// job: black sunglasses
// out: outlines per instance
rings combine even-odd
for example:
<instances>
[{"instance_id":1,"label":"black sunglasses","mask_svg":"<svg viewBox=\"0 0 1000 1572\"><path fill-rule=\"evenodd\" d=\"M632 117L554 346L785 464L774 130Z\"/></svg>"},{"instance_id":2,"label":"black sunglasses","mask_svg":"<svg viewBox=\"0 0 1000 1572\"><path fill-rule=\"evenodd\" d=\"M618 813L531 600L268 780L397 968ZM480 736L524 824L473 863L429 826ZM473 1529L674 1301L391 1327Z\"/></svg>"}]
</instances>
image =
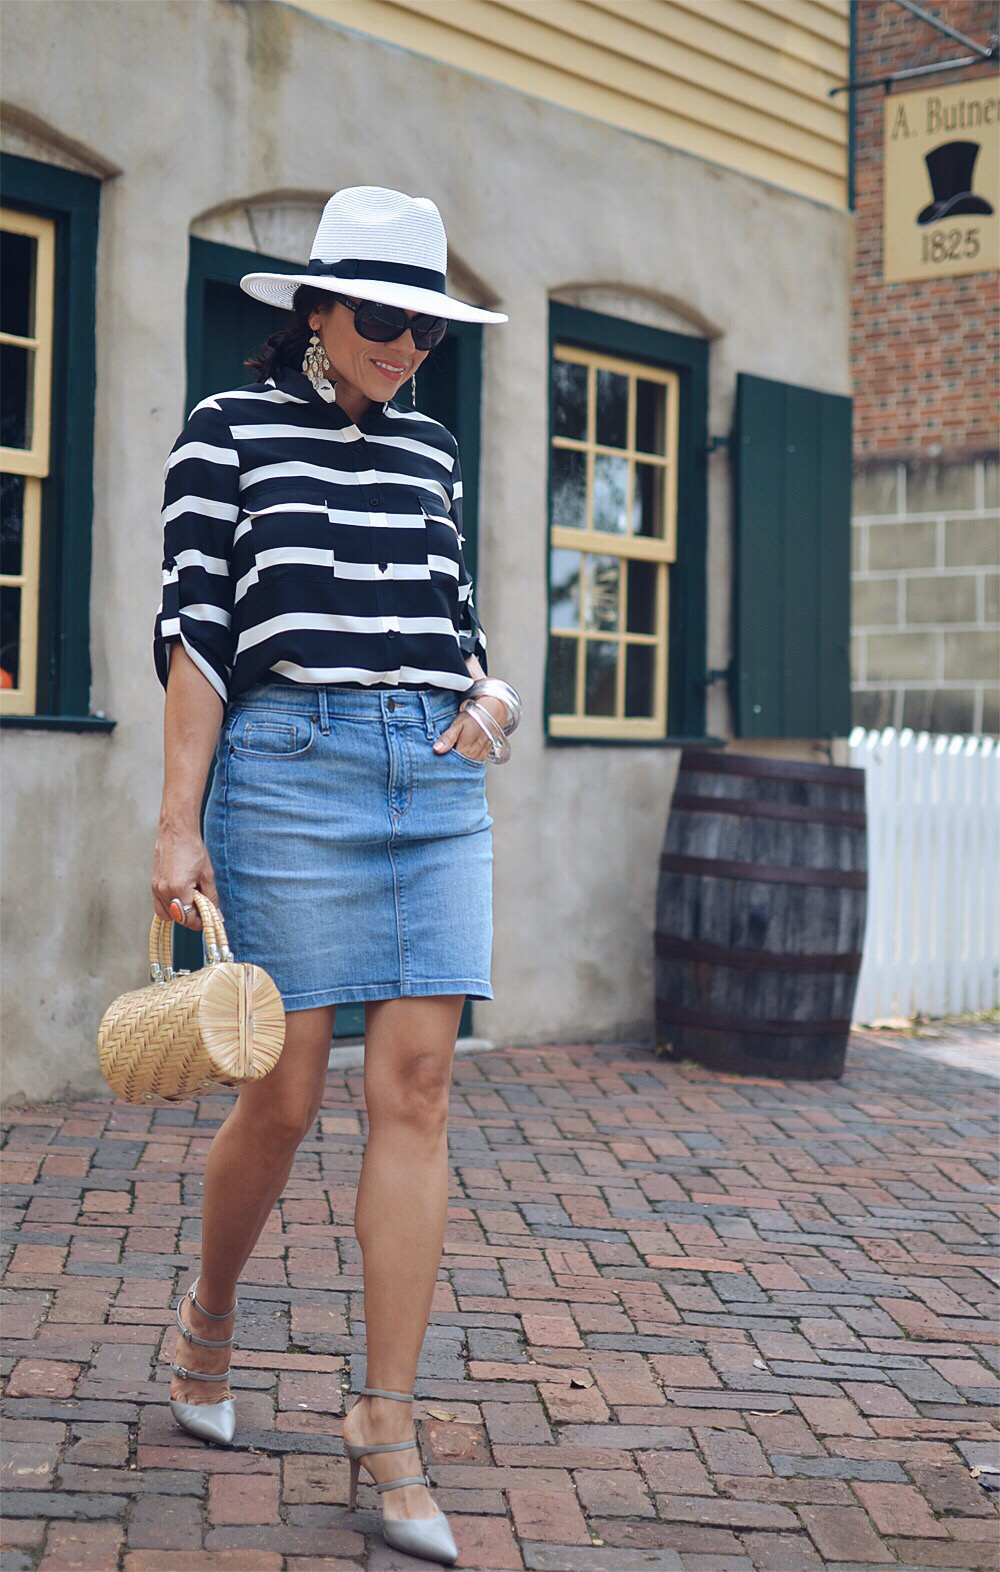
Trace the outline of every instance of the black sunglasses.
<instances>
[{"instance_id":1,"label":"black sunglasses","mask_svg":"<svg viewBox=\"0 0 1000 1572\"><path fill-rule=\"evenodd\" d=\"M400 336L408 327L411 331L415 348L426 351L442 341L448 329L448 319L427 314L420 314L410 317L403 308L364 300L358 301L331 291L334 299L346 305L354 314L354 323L357 333L368 341L389 342Z\"/></svg>"}]
</instances>

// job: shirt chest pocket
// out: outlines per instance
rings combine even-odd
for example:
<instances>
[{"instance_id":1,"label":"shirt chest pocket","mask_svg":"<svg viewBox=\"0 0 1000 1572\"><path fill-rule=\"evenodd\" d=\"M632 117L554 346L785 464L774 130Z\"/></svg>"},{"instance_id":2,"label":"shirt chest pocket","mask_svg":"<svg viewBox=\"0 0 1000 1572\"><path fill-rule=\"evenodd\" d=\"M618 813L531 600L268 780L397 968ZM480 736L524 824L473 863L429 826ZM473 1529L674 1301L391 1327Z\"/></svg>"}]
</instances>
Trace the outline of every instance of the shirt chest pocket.
<instances>
[{"instance_id":1,"label":"shirt chest pocket","mask_svg":"<svg viewBox=\"0 0 1000 1572\"><path fill-rule=\"evenodd\" d=\"M326 493L322 485L291 481L275 480L253 488L252 496L244 506L244 516L237 526L234 547L239 554L236 598L270 582L288 578L314 579L335 570L337 555L336 534Z\"/></svg>"},{"instance_id":2,"label":"shirt chest pocket","mask_svg":"<svg viewBox=\"0 0 1000 1572\"><path fill-rule=\"evenodd\" d=\"M429 578L446 590L449 586L456 593L460 579L462 558L461 540L453 524L445 513L435 513L424 510L426 564Z\"/></svg>"}]
</instances>

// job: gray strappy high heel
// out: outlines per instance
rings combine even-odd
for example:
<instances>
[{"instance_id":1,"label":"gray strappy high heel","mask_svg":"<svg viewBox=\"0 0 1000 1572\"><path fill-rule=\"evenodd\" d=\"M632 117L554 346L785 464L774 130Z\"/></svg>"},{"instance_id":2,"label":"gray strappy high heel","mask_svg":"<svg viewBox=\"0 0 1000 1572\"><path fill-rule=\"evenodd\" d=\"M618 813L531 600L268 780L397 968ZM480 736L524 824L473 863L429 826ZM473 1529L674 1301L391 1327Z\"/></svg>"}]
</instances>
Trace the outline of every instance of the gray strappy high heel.
<instances>
[{"instance_id":1,"label":"gray strappy high heel","mask_svg":"<svg viewBox=\"0 0 1000 1572\"><path fill-rule=\"evenodd\" d=\"M405 1552L447 1565L453 1565L458 1560L458 1552L446 1516L439 1512L435 1517L420 1519L386 1519L383 1513L382 1526L383 1536L388 1544ZM415 1435L408 1440L364 1446L344 1441L344 1448L350 1460L349 1510L355 1510L361 1460L366 1454L415 1448L417 1443ZM373 1479L379 1493L410 1484L430 1484L429 1476L425 1473L379 1483ZM369 1395L412 1402L413 1395L366 1387L351 1395Z\"/></svg>"},{"instance_id":2,"label":"gray strappy high heel","mask_svg":"<svg viewBox=\"0 0 1000 1572\"><path fill-rule=\"evenodd\" d=\"M170 1398L170 1409L176 1421L184 1430L202 1440L224 1446L231 1445L235 1430L236 1417L234 1400L228 1398L212 1404L196 1404ZM185 1296L199 1312L209 1320L220 1321L228 1319L238 1308L238 1299L229 1313L218 1315L208 1312L196 1299L197 1278L176 1306L177 1325L181 1335L190 1343L209 1348L231 1347L236 1334L225 1339L211 1340L197 1336L185 1326L180 1313L181 1304ZM173 1361L170 1367L172 1371L189 1380L219 1382L229 1379L231 1368L219 1374L206 1374L189 1370Z\"/></svg>"}]
</instances>

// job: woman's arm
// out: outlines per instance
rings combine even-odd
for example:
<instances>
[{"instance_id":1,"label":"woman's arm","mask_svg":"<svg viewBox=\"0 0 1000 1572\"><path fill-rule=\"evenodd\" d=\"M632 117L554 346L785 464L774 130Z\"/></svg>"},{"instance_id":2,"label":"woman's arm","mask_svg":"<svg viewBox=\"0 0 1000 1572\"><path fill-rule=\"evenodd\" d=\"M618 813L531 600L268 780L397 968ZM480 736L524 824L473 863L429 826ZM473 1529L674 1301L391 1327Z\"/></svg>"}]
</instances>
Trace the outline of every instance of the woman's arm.
<instances>
[{"instance_id":1,"label":"woman's arm","mask_svg":"<svg viewBox=\"0 0 1000 1572\"><path fill-rule=\"evenodd\" d=\"M224 711L218 694L177 639L169 646L169 669L164 716L164 784L153 867L152 888L155 911L163 919L170 920L169 904L175 897L190 906L195 888L218 906L214 874L201 834L200 817L205 785ZM185 925L193 930L202 928L197 912L190 912Z\"/></svg>"},{"instance_id":2,"label":"woman's arm","mask_svg":"<svg viewBox=\"0 0 1000 1572\"><path fill-rule=\"evenodd\" d=\"M200 815L205 785L225 708L233 660L231 556L234 532L240 511L240 459L227 419L214 399L206 399L191 413L164 466L162 597L154 628L153 653L157 674L166 691L164 722L164 785L152 880L154 907L159 917L167 919L172 898L191 906L196 888L218 905L214 874L201 834ZM186 927L202 928L196 911L189 913Z\"/></svg>"}]
</instances>

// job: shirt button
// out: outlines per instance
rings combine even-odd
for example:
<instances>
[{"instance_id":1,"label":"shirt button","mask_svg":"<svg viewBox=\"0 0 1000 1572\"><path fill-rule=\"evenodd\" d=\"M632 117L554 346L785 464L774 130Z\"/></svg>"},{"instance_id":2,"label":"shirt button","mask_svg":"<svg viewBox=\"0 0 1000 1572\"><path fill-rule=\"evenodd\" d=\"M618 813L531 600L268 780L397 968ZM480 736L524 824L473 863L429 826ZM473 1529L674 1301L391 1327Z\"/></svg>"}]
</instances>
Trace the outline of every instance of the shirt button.
<instances>
[{"instance_id":1,"label":"shirt button","mask_svg":"<svg viewBox=\"0 0 1000 1572\"><path fill-rule=\"evenodd\" d=\"M389 629L387 632L387 637L394 638L396 635L397 630L393 629Z\"/></svg>"},{"instance_id":2,"label":"shirt button","mask_svg":"<svg viewBox=\"0 0 1000 1572\"><path fill-rule=\"evenodd\" d=\"M378 509L380 500L377 495L369 496L369 507L373 509Z\"/></svg>"},{"instance_id":3,"label":"shirt button","mask_svg":"<svg viewBox=\"0 0 1000 1572\"><path fill-rule=\"evenodd\" d=\"M384 562L378 564L379 571L383 573L387 572L388 564Z\"/></svg>"}]
</instances>

